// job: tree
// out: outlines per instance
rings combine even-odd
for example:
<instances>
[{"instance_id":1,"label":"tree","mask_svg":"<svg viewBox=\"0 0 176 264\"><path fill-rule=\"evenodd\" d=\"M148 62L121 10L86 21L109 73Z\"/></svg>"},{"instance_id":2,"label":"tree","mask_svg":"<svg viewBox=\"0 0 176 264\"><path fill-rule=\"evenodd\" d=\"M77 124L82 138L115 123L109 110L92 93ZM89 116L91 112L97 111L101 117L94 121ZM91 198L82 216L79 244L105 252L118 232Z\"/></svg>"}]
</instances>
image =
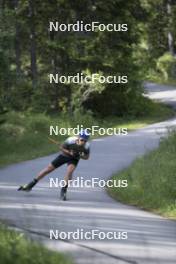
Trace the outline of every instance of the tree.
<instances>
[{"instance_id":1,"label":"tree","mask_svg":"<svg viewBox=\"0 0 176 264\"><path fill-rule=\"evenodd\" d=\"M142 91L139 80L140 66L140 62L136 60L134 51L138 48L141 37L141 25L144 21L145 8L142 7L143 0L132 1L112 0L105 2L105 0L99 0L95 1L89 0L78 1L60 0L38 0L37 2L33 0L4 0L3 12L7 14L3 23L8 24L13 36L10 40L10 33L5 26L2 31L4 35L8 38L10 44L3 47L6 53L12 52L11 56L5 56L5 63L12 74L17 76L16 81L9 84L10 90L10 99L9 104L12 108L17 110L34 109L38 111L52 111L56 112L61 111L71 111L77 108L86 109L90 109L94 112L104 114L123 114L131 111L132 106L129 104L131 97L137 100L140 96ZM164 6L159 4L162 0L157 0L157 4L146 0L149 11L147 31L157 37L148 37L149 49L157 57L164 53L167 45L166 26L162 34L158 34L158 29L161 30L166 20L166 14L160 23L159 19L161 13L165 11ZM103 85L96 83L95 85L77 84L57 84L49 85L48 73L63 75L74 75L81 72L87 74L100 73L105 76L112 75L116 76L127 75L129 81L126 85L120 84L109 84ZM89 32L48 32L49 21L58 21L66 24L81 21L88 24L92 21L98 21L105 24L111 23L118 24L128 23L128 32L109 32L105 31ZM152 25L153 21L157 23L157 30ZM151 11L154 6L155 11L151 16ZM160 46L158 49L158 42Z\"/></svg>"},{"instance_id":2,"label":"tree","mask_svg":"<svg viewBox=\"0 0 176 264\"><path fill-rule=\"evenodd\" d=\"M37 82L37 66L36 44L36 36L35 21L37 14L35 12L35 1L33 0L28 0L29 10L29 17L30 35L30 48L31 66L31 72L32 84L35 89Z\"/></svg>"},{"instance_id":3,"label":"tree","mask_svg":"<svg viewBox=\"0 0 176 264\"><path fill-rule=\"evenodd\" d=\"M168 43L169 53L170 51L171 55L174 55L175 53L174 42L173 31L172 33L173 29L173 13L172 9L174 4L174 1L170 0L167 0L167 7L168 23Z\"/></svg>"},{"instance_id":4,"label":"tree","mask_svg":"<svg viewBox=\"0 0 176 264\"><path fill-rule=\"evenodd\" d=\"M13 0L13 2L15 13L15 56L16 70L16 74L18 79L21 75L21 49L20 32L20 24L17 17L18 12L18 8L19 0Z\"/></svg>"}]
</instances>

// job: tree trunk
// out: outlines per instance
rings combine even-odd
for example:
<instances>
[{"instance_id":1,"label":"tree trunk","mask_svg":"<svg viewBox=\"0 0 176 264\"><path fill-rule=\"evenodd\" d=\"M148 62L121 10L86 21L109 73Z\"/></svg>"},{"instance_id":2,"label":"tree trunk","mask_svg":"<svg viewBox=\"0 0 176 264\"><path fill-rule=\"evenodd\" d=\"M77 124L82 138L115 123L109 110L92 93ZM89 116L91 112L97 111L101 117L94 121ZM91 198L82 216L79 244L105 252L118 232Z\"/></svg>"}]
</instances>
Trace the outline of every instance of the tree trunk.
<instances>
[{"instance_id":1,"label":"tree trunk","mask_svg":"<svg viewBox=\"0 0 176 264\"><path fill-rule=\"evenodd\" d=\"M167 0L167 6L168 22L168 46L169 52L173 55L175 54L174 49L174 41L172 31L173 22L172 15L172 0Z\"/></svg>"},{"instance_id":2,"label":"tree trunk","mask_svg":"<svg viewBox=\"0 0 176 264\"><path fill-rule=\"evenodd\" d=\"M15 29L16 33L15 38L15 55L16 67L16 71L17 77L18 79L21 75L21 55L20 38L20 25L18 21L17 14L16 15L16 20ZM14 8L17 13L18 5L18 0L14 0Z\"/></svg>"},{"instance_id":3,"label":"tree trunk","mask_svg":"<svg viewBox=\"0 0 176 264\"><path fill-rule=\"evenodd\" d=\"M31 66L31 70L32 86L35 87L37 83L37 64L36 59L37 61L36 52L36 38L35 23L34 19L35 13L34 1L33 0L29 0L29 8L30 26L30 48Z\"/></svg>"},{"instance_id":4,"label":"tree trunk","mask_svg":"<svg viewBox=\"0 0 176 264\"><path fill-rule=\"evenodd\" d=\"M59 97L58 90L58 86L57 84L53 84L53 89L54 93L52 94L54 94L53 101L53 109L56 111L58 111L59 105L58 106ZM51 62L52 70L53 74L59 73L58 72L58 70L56 58L57 56L55 52L54 52L52 57L51 58ZM54 32L50 32L50 40L54 42L55 40L55 36Z\"/></svg>"}]
</instances>

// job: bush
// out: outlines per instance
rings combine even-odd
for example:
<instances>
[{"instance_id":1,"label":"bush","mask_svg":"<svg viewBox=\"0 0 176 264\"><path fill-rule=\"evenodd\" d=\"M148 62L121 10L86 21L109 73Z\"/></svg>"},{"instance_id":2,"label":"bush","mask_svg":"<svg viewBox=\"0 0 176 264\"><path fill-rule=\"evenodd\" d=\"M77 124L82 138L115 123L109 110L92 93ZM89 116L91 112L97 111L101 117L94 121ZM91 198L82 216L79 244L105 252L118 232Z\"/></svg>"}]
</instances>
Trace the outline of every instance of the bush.
<instances>
[{"instance_id":1,"label":"bush","mask_svg":"<svg viewBox=\"0 0 176 264\"><path fill-rule=\"evenodd\" d=\"M25 238L24 234L18 233L14 231L9 230L5 227L2 225L0 225L0 238L1 236L0 244L0 248L1 264L8 264L12 263L16 264L20 263L27 264L48 264L46 263L55 264L70 264L71 262L69 259L65 258L62 254L52 251L49 250L45 248L40 244L34 242L26 238Z\"/></svg>"},{"instance_id":2,"label":"bush","mask_svg":"<svg viewBox=\"0 0 176 264\"><path fill-rule=\"evenodd\" d=\"M20 110L24 111L24 110L28 109L31 103L31 95L33 92L33 90L31 84L27 81L20 80L12 87L11 88L10 92L8 92L6 93L6 97L8 101L7 103L8 107L14 110L20 111Z\"/></svg>"},{"instance_id":3,"label":"bush","mask_svg":"<svg viewBox=\"0 0 176 264\"><path fill-rule=\"evenodd\" d=\"M165 81L168 81L169 78L176 78L176 58L174 57L169 53L166 53L158 59L157 62L156 66L158 71L161 73L164 78Z\"/></svg>"}]
</instances>

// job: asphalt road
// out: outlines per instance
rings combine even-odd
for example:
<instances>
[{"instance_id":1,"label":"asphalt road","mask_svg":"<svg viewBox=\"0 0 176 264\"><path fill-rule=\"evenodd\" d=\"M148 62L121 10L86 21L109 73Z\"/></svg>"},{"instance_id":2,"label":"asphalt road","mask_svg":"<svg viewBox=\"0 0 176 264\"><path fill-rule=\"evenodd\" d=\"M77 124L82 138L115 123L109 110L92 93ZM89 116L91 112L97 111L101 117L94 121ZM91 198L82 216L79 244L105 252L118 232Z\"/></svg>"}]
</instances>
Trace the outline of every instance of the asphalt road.
<instances>
[{"instance_id":1,"label":"asphalt road","mask_svg":"<svg viewBox=\"0 0 176 264\"><path fill-rule=\"evenodd\" d=\"M135 207L125 205L113 201L106 193L104 189L99 187L93 188L80 188L70 187L68 195L68 201L64 202L59 200L59 193L60 189L55 187L49 188L49 181L50 177L61 179L65 171L65 167L60 168L48 176L42 181L30 193L16 192L18 185L25 183L32 179L36 173L52 160L57 154L12 165L0 170L0 219L11 225L26 231L36 239L41 241L48 247L56 250L65 252L79 264L102 264L106 263L113 264L135 263L140 264L176 264L176 222L168 220L154 214L146 212ZM136 158L157 147L162 136L166 134L168 127L176 126L176 118L164 122L154 124L130 133L126 136L112 136L91 141L91 157L89 161L81 161L75 173L75 178L80 177L87 179L95 178L108 179L113 173L122 169L130 165ZM49 239L50 230L69 231L76 231L77 229L91 232L91 230L98 230L107 234L108 231L115 232L127 232L128 239L99 240L97 237L95 240L54 240ZM176 105L176 88L152 84L147 84L147 90L151 98L161 100L174 106Z\"/></svg>"}]
</instances>

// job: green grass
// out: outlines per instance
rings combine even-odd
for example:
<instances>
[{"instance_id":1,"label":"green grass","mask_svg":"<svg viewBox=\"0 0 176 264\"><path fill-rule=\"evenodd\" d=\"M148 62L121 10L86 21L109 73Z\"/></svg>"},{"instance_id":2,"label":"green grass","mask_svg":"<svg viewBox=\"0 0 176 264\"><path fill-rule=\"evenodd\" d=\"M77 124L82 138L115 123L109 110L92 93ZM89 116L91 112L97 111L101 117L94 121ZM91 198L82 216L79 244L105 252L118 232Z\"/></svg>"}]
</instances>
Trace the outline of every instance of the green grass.
<instances>
[{"instance_id":1,"label":"green grass","mask_svg":"<svg viewBox=\"0 0 176 264\"><path fill-rule=\"evenodd\" d=\"M65 257L64 255L47 249L41 245L26 238L23 234L7 229L4 225L0 225L0 254L1 264L12 264L10 263L17 264L69 264L73 263L70 259Z\"/></svg>"},{"instance_id":2,"label":"green grass","mask_svg":"<svg viewBox=\"0 0 176 264\"><path fill-rule=\"evenodd\" d=\"M127 127L129 131L142 127L155 122L167 119L173 115L173 111L169 108L161 104L151 102L146 98L148 113L141 113L141 117L127 117L121 118L115 117L111 117L104 119L96 119L89 114L83 115L78 114L74 116L68 117L68 115L48 116L50 115L32 113L28 112L23 113L15 112L11 112L6 115L6 123L0 126L0 166L4 166L9 164L14 163L47 155L58 151L57 145L50 143L48 139L50 125L62 127L76 127L76 125L81 124L85 127L90 127L94 125L98 125L105 128L112 127L120 128L121 127ZM52 138L62 143L66 137L66 136L52 136ZM96 138L99 135L95 135Z\"/></svg>"},{"instance_id":3,"label":"green grass","mask_svg":"<svg viewBox=\"0 0 176 264\"><path fill-rule=\"evenodd\" d=\"M159 148L146 155L142 157L137 159L129 168L117 174L112 177L114 179L128 180L128 188L109 188L108 192L111 196L119 201L129 204L138 206L138 207L152 211L167 217L176 219L176 163L175 159L176 155L176 132L171 132L169 137L161 140Z\"/></svg>"}]
</instances>

